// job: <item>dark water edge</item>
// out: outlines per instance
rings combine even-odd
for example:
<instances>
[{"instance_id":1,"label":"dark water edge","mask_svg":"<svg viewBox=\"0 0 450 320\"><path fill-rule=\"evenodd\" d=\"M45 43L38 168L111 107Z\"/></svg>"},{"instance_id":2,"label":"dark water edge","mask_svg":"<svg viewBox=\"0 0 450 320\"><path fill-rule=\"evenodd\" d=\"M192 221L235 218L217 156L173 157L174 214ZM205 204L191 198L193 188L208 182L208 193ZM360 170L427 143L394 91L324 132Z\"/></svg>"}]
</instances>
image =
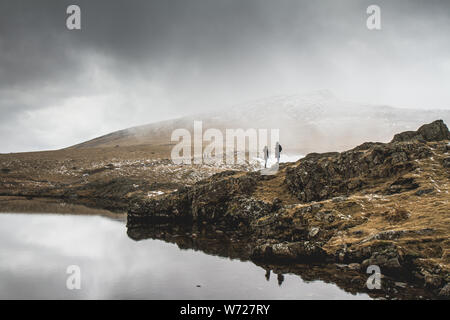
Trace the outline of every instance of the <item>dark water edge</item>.
<instances>
[{"instance_id":1,"label":"dark water edge","mask_svg":"<svg viewBox=\"0 0 450 320\"><path fill-rule=\"evenodd\" d=\"M127 228L125 215L60 202L44 201L15 202L16 210L12 210L14 202L0 208L16 212L0 214L0 299L233 299L360 299L383 298L406 299L429 298L425 293L418 289L396 285L392 279L383 279L383 290L368 290L365 283L368 276L336 264L323 265L303 264L277 264L259 261L251 261L245 241L230 238L224 233L188 225L157 224ZM81 290L68 290L66 286L67 276L66 270L69 265L78 265L81 270ZM40 213L16 213L34 208Z\"/></svg>"}]
</instances>

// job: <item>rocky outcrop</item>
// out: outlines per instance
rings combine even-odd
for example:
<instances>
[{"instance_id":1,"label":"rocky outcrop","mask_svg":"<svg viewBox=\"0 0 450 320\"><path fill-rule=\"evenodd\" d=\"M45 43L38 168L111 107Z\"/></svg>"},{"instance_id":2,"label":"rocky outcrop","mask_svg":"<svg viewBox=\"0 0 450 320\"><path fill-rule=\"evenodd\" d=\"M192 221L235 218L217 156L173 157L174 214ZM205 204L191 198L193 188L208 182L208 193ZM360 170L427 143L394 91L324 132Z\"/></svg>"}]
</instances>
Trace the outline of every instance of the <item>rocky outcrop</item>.
<instances>
[{"instance_id":1,"label":"rocky outcrop","mask_svg":"<svg viewBox=\"0 0 450 320\"><path fill-rule=\"evenodd\" d=\"M239 223L240 218L245 219L249 218L254 215L258 210L256 206L249 202L245 203L239 202L239 197L251 195L260 174L254 173L244 174L233 171L225 171L197 183L190 187L183 188L167 196L148 199L138 199L131 202L128 212L128 218L131 223L137 222L139 223L143 220L160 219L164 218L169 219L188 219L199 222L206 221L211 221L227 223L234 222Z\"/></svg>"},{"instance_id":2,"label":"rocky outcrop","mask_svg":"<svg viewBox=\"0 0 450 320\"><path fill-rule=\"evenodd\" d=\"M450 140L450 132L441 119L432 123L424 125L416 131L410 131L397 134L389 144L377 143L365 143L349 151L341 153L310 154L300 161L297 166L288 169L286 176L286 181L292 193L296 195L302 202L318 201L341 195L347 195L360 190L370 188L376 184L380 184L393 177L398 177L417 168L415 161L432 156L432 150L423 142ZM390 194L418 188L412 178L400 179L391 184L386 193ZM447 159L442 165L447 166Z\"/></svg>"},{"instance_id":3,"label":"rocky outcrop","mask_svg":"<svg viewBox=\"0 0 450 320\"><path fill-rule=\"evenodd\" d=\"M291 192L302 202L318 201L342 195L346 195L381 184L388 180L414 170L418 167L414 161L431 156L430 148L420 142L408 142L406 143L391 143L387 144L377 143L366 143L352 150L340 153L311 154L300 160L297 165L288 169L286 175L286 182Z\"/></svg>"},{"instance_id":4,"label":"rocky outcrop","mask_svg":"<svg viewBox=\"0 0 450 320\"><path fill-rule=\"evenodd\" d=\"M441 120L437 120L429 124L422 125L417 131L409 131L401 133L395 135L391 142L391 143L417 140L420 141L428 141L426 142L435 141L450 140L450 134L448 129L445 123Z\"/></svg>"}]
</instances>

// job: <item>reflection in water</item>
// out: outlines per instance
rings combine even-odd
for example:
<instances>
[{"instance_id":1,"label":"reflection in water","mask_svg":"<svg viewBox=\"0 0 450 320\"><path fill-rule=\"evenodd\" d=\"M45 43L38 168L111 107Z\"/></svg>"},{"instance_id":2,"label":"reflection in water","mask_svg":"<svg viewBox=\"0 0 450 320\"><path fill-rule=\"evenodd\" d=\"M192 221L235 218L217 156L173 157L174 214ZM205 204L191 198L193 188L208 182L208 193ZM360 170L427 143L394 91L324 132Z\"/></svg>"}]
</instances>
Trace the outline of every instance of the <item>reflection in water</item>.
<instances>
[{"instance_id":1,"label":"reflection in water","mask_svg":"<svg viewBox=\"0 0 450 320\"><path fill-rule=\"evenodd\" d=\"M411 284L401 283L387 276L383 277L381 290L369 290L366 284L368 275L355 270L352 270L341 264L328 264L294 263L282 264L272 261L252 261L256 265L260 266L265 272L265 279L270 283L272 271L276 276L276 281L280 287L290 286L293 274L299 276L303 283L310 285L322 282L330 285L315 298L331 298L326 290L332 290L336 285L345 291L354 295L353 298L398 298L402 299L433 298L433 294ZM199 250L210 255L214 255L247 261L251 260L251 241L233 233L216 232L213 228L209 228L205 225L190 225L185 222L181 224L167 223L138 224L134 221L128 221L128 232L130 238L137 240L152 239L158 239L177 244L178 248ZM298 291L299 298L308 298L312 285L302 292ZM338 296L341 298L349 296Z\"/></svg>"},{"instance_id":2,"label":"reflection in water","mask_svg":"<svg viewBox=\"0 0 450 320\"><path fill-rule=\"evenodd\" d=\"M8 196L6 197L0 196L0 212L5 213L30 213L69 214L96 215L106 216L113 219L126 220L126 213L117 213L102 209L88 207L83 205L67 202L63 200L58 200L46 198L32 198L31 200L23 197L14 197Z\"/></svg>"},{"instance_id":3,"label":"reflection in water","mask_svg":"<svg viewBox=\"0 0 450 320\"><path fill-rule=\"evenodd\" d=\"M209 239L199 234L197 239L192 237L192 232L184 236L175 232L171 235L166 230L151 231L152 237L165 240L150 239L137 241L149 235L148 230L128 230L128 238L125 222L101 216L23 214L0 214L0 299L16 298L111 299L119 298L156 299L278 299L369 298L366 294L349 294L335 285L319 281L304 281L289 271L267 265L258 266L248 260L248 254L245 243L224 243L217 239ZM81 290L67 290L66 285L67 276L66 270L69 265L78 265L81 269ZM271 270L278 275L270 278Z\"/></svg>"}]
</instances>

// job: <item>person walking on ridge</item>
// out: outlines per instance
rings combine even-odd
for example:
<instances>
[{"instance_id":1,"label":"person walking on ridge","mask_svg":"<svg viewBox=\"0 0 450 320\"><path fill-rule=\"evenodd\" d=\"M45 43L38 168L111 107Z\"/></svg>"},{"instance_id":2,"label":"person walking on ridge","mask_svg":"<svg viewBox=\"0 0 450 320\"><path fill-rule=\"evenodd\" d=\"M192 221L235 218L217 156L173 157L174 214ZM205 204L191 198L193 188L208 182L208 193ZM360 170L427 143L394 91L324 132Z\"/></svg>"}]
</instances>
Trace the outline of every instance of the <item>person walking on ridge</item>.
<instances>
[{"instance_id":1,"label":"person walking on ridge","mask_svg":"<svg viewBox=\"0 0 450 320\"><path fill-rule=\"evenodd\" d=\"M263 149L263 155L265 163L265 168L267 168L267 163L269 156L269 150L267 146L266 145Z\"/></svg>"},{"instance_id":2,"label":"person walking on ridge","mask_svg":"<svg viewBox=\"0 0 450 320\"><path fill-rule=\"evenodd\" d=\"M277 160L277 163L279 163L280 159L280 157L282 149L281 144L280 146L279 142L276 142L275 149L275 156Z\"/></svg>"}]
</instances>

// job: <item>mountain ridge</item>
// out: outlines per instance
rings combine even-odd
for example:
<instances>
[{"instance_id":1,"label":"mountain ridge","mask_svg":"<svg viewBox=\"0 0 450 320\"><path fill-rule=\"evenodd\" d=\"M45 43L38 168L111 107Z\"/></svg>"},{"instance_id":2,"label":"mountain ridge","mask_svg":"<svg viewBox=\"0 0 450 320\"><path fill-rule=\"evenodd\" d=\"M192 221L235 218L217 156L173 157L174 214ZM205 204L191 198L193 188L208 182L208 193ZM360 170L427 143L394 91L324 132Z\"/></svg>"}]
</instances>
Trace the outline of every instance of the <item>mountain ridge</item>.
<instances>
[{"instance_id":1,"label":"mountain ridge","mask_svg":"<svg viewBox=\"0 0 450 320\"><path fill-rule=\"evenodd\" d=\"M450 123L450 110L438 109L426 110L406 108L399 108L383 105L379 106L345 101L339 99L330 92L325 91L303 95L280 95L251 101L233 106L224 111L202 113L119 130L75 145L68 148L97 148L136 145L166 145L175 144L170 140L172 131L181 127L192 131L194 120L203 121L203 129L214 128L221 130L239 128L263 128L280 130L280 137L284 150L299 152L303 154L313 151L322 152L334 150L344 150L369 140L387 142L395 133L414 129L421 124L430 122L438 118Z\"/></svg>"}]
</instances>

